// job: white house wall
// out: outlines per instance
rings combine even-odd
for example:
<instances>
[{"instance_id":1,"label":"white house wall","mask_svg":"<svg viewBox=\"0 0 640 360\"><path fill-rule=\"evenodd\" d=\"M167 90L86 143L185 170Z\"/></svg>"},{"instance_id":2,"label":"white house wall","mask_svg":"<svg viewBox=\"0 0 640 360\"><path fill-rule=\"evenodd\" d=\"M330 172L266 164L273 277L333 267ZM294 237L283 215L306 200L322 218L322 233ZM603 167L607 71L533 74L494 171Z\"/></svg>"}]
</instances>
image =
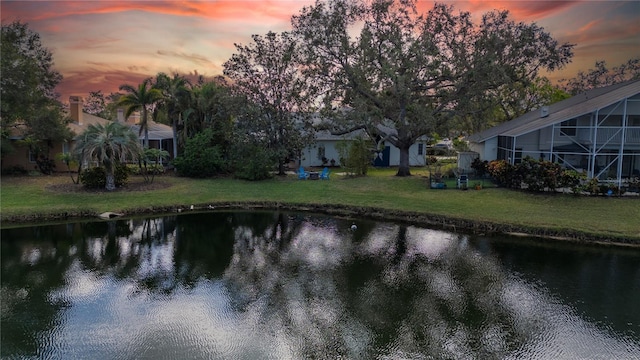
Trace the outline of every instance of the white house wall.
<instances>
[{"instance_id":1,"label":"white house wall","mask_svg":"<svg viewBox=\"0 0 640 360\"><path fill-rule=\"evenodd\" d=\"M300 163L301 166L310 167L318 167L327 166L331 165L330 161L335 160L334 166L339 166L340 164L339 158L340 158L339 154L336 147L339 141L333 140L324 140L320 141L315 145L305 148L302 153L302 157ZM318 156L318 148L324 145L324 156L327 160L327 163L323 164L322 162L322 158Z\"/></svg>"},{"instance_id":2,"label":"white house wall","mask_svg":"<svg viewBox=\"0 0 640 360\"><path fill-rule=\"evenodd\" d=\"M419 143L415 143L410 147L409 152L409 166L426 166L426 145L423 141L422 150L422 155L419 154ZM385 146L390 146L390 153L389 166L399 166L400 158L400 150L396 147L385 142Z\"/></svg>"},{"instance_id":3,"label":"white house wall","mask_svg":"<svg viewBox=\"0 0 640 360\"><path fill-rule=\"evenodd\" d=\"M302 156L300 161L300 165L306 167L319 167L331 165L330 161L335 159L335 167L340 165L339 157L340 157L336 147L339 141L333 140L318 140L316 144L306 148L302 152ZM426 142L422 141L418 141L409 148L409 160L410 166L425 166L426 162ZM389 165L392 166L399 166L400 153L398 148L389 144L385 144L385 146L390 146ZM324 146L324 155L327 161L324 165L318 155L318 149L320 146ZM419 144L422 143L422 155L419 154Z\"/></svg>"},{"instance_id":4,"label":"white house wall","mask_svg":"<svg viewBox=\"0 0 640 360\"><path fill-rule=\"evenodd\" d=\"M493 137L481 143L475 143L473 142L469 143L470 149L474 152L480 154L480 159L483 160L492 161L497 159L497 147L498 141L497 137Z\"/></svg>"}]
</instances>

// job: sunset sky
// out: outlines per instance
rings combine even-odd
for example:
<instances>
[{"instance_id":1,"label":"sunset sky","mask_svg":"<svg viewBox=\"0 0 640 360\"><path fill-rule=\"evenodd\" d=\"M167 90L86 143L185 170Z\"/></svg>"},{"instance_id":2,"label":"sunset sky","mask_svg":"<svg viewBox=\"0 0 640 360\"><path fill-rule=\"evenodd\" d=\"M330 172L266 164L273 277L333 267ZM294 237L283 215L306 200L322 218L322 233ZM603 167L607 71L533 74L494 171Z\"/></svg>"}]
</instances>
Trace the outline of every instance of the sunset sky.
<instances>
[{"instance_id":1,"label":"sunset sky","mask_svg":"<svg viewBox=\"0 0 640 360\"><path fill-rule=\"evenodd\" d=\"M314 4L307 0L173 1L11 1L1 0L0 13L3 24L18 20L28 23L30 28L40 34L44 45L52 51L56 69L65 77L57 89L65 103L71 95L87 96L89 91L101 90L106 94L117 91L119 86L126 83L137 85L143 79L161 72L213 76L222 74L222 64L235 52L234 43L248 44L251 40L250 35L291 30L290 18L304 6ZM557 40L576 44L573 62L565 70L547 75L553 80L574 75L577 71L593 68L596 60L605 60L609 66L616 66L640 55L640 1L441 1L453 5L458 10L470 11L478 23L482 14L493 9L508 9L515 21L535 22L551 33ZM419 1L420 10L425 10L433 7L433 1Z\"/></svg>"}]
</instances>

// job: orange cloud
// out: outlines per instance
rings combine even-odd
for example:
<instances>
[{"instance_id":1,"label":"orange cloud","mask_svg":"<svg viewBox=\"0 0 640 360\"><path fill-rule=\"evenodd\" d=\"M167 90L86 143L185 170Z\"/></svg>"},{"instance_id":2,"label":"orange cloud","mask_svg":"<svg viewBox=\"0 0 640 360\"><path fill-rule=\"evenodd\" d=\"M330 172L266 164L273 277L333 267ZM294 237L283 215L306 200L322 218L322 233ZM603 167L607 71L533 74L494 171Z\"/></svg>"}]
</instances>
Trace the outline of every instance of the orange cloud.
<instances>
[{"instance_id":1,"label":"orange cloud","mask_svg":"<svg viewBox=\"0 0 640 360\"><path fill-rule=\"evenodd\" d=\"M622 18L615 21L592 21L574 31L568 31L564 37L569 41L577 44L577 47L597 43L605 47L609 44L627 39L633 47L634 42L636 46L640 43L640 24L636 21L629 21L625 22Z\"/></svg>"},{"instance_id":2,"label":"orange cloud","mask_svg":"<svg viewBox=\"0 0 640 360\"><path fill-rule=\"evenodd\" d=\"M67 102L70 95L76 95L85 96L91 91L102 90L103 93L108 94L112 92L117 92L120 85L125 84L137 84L150 76L146 73L135 71L111 69L105 68L101 64L95 63L97 66L68 71L56 89L60 95L60 101Z\"/></svg>"},{"instance_id":3,"label":"orange cloud","mask_svg":"<svg viewBox=\"0 0 640 360\"><path fill-rule=\"evenodd\" d=\"M101 14L110 14L131 11L138 11L175 16L194 17L216 20L245 19L252 18L269 18L279 20L288 21L295 10L305 5L312 4L314 1L263 1L258 3L254 1L239 1L87 1L37 2L37 9L34 4L29 5L5 4L3 12L10 13L11 18L23 19L27 21L38 21L82 15Z\"/></svg>"},{"instance_id":4,"label":"orange cloud","mask_svg":"<svg viewBox=\"0 0 640 360\"><path fill-rule=\"evenodd\" d=\"M68 71L56 89L60 96L59 100L66 103L69 99L69 96L74 95L87 96L89 92L101 90L105 94L107 94L119 92L119 87L124 84L129 84L135 86L140 83L145 79L156 75L150 75L149 68L142 66L130 66L125 69L117 69L109 66L109 64L97 62L91 62L89 67ZM171 74L177 73L186 78L192 83L196 83L201 76L206 81L212 80L217 76L209 76L202 74L197 70L193 70L186 73L175 69L169 69L164 73Z\"/></svg>"},{"instance_id":5,"label":"orange cloud","mask_svg":"<svg viewBox=\"0 0 640 360\"><path fill-rule=\"evenodd\" d=\"M198 54L187 54L183 52L170 51L162 50L158 50L157 53L158 55L163 56L173 57L187 60L188 61L194 63L198 65L203 65L210 66L214 63L206 57Z\"/></svg>"}]
</instances>

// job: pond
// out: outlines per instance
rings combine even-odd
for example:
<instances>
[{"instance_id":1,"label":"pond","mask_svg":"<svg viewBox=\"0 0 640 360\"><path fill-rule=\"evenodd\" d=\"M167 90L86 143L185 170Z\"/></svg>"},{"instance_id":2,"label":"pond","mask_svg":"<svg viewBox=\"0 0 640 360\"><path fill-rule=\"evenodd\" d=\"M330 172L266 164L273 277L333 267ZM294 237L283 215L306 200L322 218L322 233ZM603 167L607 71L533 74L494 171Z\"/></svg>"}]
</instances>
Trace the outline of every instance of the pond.
<instances>
[{"instance_id":1,"label":"pond","mask_svg":"<svg viewBox=\"0 0 640 360\"><path fill-rule=\"evenodd\" d=\"M292 359L315 358L371 359L426 358L451 359L640 359L640 250L502 236L490 237L460 234L401 224L344 219L303 213L230 211L2 229L1 234L1 358L74 359Z\"/></svg>"}]
</instances>

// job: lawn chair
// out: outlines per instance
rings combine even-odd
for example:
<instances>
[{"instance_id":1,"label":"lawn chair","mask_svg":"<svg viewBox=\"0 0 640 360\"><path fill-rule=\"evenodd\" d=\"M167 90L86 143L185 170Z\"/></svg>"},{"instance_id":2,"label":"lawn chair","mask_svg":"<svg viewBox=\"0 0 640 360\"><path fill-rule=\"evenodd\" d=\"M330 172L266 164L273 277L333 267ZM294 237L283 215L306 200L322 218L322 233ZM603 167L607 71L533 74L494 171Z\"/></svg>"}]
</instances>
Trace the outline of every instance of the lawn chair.
<instances>
[{"instance_id":1,"label":"lawn chair","mask_svg":"<svg viewBox=\"0 0 640 360\"><path fill-rule=\"evenodd\" d=\"M457 181L457 188L466 190L468 187L468 175L460 175Z\"/></svg>"},{"instance_id":2,"label":"lawn chair","mask_svg":"<svg viewBox=\"0 0 640 360\"><path fill-rule=\"evenodd\" d=\"M329 180L329 176L330 170L326 167L325 167L320 175L320 179L325 180Z\"/></svg>"},{"instance_id":3,"label":"lawn chair","mask_svg":"<svg viewBox=\"0 0 640 360\"><path fill-rule=\"evenodd\" d=\"M304 180L308 178L309 177L309 173L304 170L304 167L301 166L299 169L298 174L298 179L300 180Z\"/></svg>"}]
</instances>

